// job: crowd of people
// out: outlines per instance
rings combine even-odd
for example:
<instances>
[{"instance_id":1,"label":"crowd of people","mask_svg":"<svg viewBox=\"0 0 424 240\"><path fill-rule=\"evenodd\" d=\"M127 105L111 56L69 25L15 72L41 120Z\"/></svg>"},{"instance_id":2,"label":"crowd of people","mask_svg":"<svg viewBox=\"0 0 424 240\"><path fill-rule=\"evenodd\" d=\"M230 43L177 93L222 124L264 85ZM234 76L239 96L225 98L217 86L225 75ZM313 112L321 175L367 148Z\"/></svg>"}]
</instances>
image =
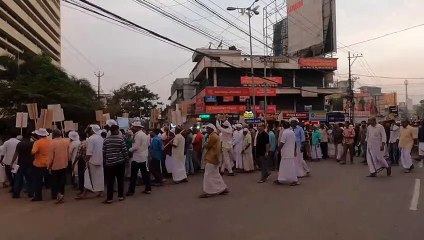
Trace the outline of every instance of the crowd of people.
<instances>
[{"instance_id":1,"label":"crowd of people","mask_svg":"<svg viewBox=\"0 0 424 240\"><path fill-rule=\"evenodd\" d=\"M386 170L387 175L391 176L391 167L400 163L407 173L414 169L411 153L417 137L420 157L424 157L424 123L419 127L417 136L407 120L400 123L392 121L378 123L374 117L355 126L347 122L343 124L327 124L313 125L293 118L276 124L260 124L256 126L243 124L232 125L228 120L217 120L215 124L210 123L201 127L197 124L189 128L165 126L161 129L146 129L139 120L134 121L128 131L121 130L115 120L108 120L103 130L99 125L89 125L82 134L74 131L63 133L57 129L52 130L40 129L8 139L0 147L0 161L8 181L12 198L20 198L23 189L32 201L43 201L43 188L50 189L51 198L62 204L65 198L65 186L67 182L80 191L74 199L81 200L102 196L106 188L105 204L112 204L114 192L117 192L119 202L135 194L137 185L144 185L143 194L152 194L152 187L159 187L169 183L178 184L187 183L189 175L204 172L202 199L230 193L221 175L234 176L240 173L250 173L260 170L259 183L267 182L272 170L279 171L274 184L294 186L299 185L299 178L311 176L310 169L306 161L319 161L333 158L342 165L354 162L355 156L363 158L362 163L368 165L369 177L376 177L379 171ZM127 190L125 194L125 178L128 178Z\"/></svg>"}]
</instances>

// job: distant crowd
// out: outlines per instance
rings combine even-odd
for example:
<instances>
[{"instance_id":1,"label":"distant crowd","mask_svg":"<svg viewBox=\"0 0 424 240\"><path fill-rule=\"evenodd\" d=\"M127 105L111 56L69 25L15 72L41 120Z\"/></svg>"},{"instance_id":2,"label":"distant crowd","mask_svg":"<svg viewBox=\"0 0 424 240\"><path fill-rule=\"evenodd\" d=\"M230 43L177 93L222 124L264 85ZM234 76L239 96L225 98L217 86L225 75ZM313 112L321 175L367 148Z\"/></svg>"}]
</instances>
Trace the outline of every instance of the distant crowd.
<instances>
[{"instance_id":1,"label":"distant crowd","mask_svg":"<svg viewBox=\"0 0 424 240\"><path fill-rule=\"evenodd\" d=\"M1 141L0 152L0 183L3 177L3 187L9 187L12 198L20 198L23 190L32 201L43 201L43 189L50 189L50 198L61 204L65 199L65 183L71 184L78 192L74 198L78 200L100 197L106 192L103 203L108 204L113 203L113 194L117 191L119 201L134 195L138 185L144 185L143 194L152 194L152 187L159 187L169 183L180 184L188 182L188 176L199 173L204 173L202 198L228 194L229 191L221 175L234 176L240 173L250 173L260 170L259 183L265 183L273 170L278 171L274 184L296 186L300 184L299 178L312 176L307 161L317 161L334 159L342 165L349 163L353 164L356 156L362 158L362 163L368 165L369 177L376 177L380 171L386 170L387 175L391 176L391 167L401 164L405 172L411 172L414 168L411 152L417 148L420 159L424 157L424 126L422 121L417 131L406 121L399 122L391 121L377 123L375 117L356 125L349 123L313 125L293 118L287 121L265 125L232 124L227 120L218 120L215 124L197 125L187 128L165 126L161 129L146 129L140 121L133 122L129 130L120 129L116 121L109 119L103 129L97 125L89 125L82 134L74 131L63 133L57 129L52 130L40 129Z\"/></svg>"}]
</instances>

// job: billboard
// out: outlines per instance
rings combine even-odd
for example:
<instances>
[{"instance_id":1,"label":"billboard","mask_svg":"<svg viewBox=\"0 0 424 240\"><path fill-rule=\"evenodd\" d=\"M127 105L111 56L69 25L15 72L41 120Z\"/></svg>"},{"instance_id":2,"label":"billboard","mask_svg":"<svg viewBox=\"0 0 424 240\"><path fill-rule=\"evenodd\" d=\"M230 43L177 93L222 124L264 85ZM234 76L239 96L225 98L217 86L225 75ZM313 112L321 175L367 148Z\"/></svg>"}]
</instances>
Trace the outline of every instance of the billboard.
<instances>
[{"instance_id":1,"label":"billboard","mask_svg":"<svg viewBox=\"0 0 424 240\"><path fill-rule=\"evenodd\" d=\"M254 91L250 88L230 87L229 87L208 87L204 89L207 96L252 96ZM256 96L276 96L277 93L276 88L255 88L255 92Z\"/></svg>"},{"instance_id":2,"label":"billboard","mask_svg":"<svg viewBox=\"0 0 424 240\"><path fill-rule=\"evenodd\" d=\"M335 0L287 0L287 20L283 19L283 20L274 25L274 46L280 42L283 44L287 44L287 53L289 56L312 57L335 51L337 48L336 33ZM284 52L285 46L283 45L276 50L275 54L279 54ZM285 31L287 31L287 43L284 42ZM285 23L287 23L287 29L285 29Z\"/></svg>"},{"instance_id":3,"label":"billboard","mask_svg":"<svg viewBox=\"0 0 424 240\"><path fill-rule=\"evenodd\" d=\"M253 77L253 81L256 86L261 85L273 85L275 86L283 83L283 78L281 77L265 77L268 79L266 79L259 77ZM241 80L241 85L246 86L252 86L252 78L248 76L243 76L239 79Z\"/></svg>"},{"instance_id":4,"label":"billboard","mask_svg":"<svg viewBox=\"0 0 424 240\"><path fill-rule=\"evenodd\" d=\"M337 58L300 58L299 61L299 67L302 69L322 69L337 70Z\"/></svg>"},{"instance_id":5,"label":"billboard","mask_svg":"<svg viewBox=\"0 0 424 240\"><path fill-rule=\"evenodd\" d=\"M227 113L241 113L246 111L246 106L244 105L215 105L213 106L206 106L206 113L210 114ZM276 105L268 105L267 107L267 111L265 112L275 114L277 110L277 109ZM258 106L256 106L256 112L259 113L263 113L264 111Z\"/></svg>"}]
</instances>

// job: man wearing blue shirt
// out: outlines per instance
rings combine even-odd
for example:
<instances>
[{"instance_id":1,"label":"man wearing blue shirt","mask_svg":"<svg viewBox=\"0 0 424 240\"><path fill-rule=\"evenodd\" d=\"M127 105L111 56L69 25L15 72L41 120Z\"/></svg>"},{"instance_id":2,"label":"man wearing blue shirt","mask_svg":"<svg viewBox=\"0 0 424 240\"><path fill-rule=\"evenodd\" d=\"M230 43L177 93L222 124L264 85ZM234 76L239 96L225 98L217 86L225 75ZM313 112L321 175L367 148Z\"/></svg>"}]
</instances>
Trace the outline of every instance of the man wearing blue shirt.
<instances>
[{"instance_id":1,"label":"man wearing blue shirt","mask_svg":"<svg viewBox=\"0 0 424 240\"><path fill-rule=\"evenodd\" d=\"M296 138L296 147L297 151L296 164L297 173L298 177L306 177L310 176L310 170L306 162L303 158L303 154L305 141L305 135L304 130L298 125L298 121L299 122L297 118L292 118L288 121L290 121L291 128L292 128L295 134Z\"/></svg>"},{"instance_id":2,"label":"man wearing blue shirt","mask_svg":"<svg viewBox=\"0 0 424 240\"><path fill-rule=\"evenodd\" d=\"M162 186L163 182L163 179L161 171L161 163L162 155L163 149L162 151L163 143L161 137L158 135L162 134L160 129L154 129L150 131L151 142L149 152L150 152L151 160L151 172L154 177L153 185L158 186Z\"/></svg>"}]
</instances>

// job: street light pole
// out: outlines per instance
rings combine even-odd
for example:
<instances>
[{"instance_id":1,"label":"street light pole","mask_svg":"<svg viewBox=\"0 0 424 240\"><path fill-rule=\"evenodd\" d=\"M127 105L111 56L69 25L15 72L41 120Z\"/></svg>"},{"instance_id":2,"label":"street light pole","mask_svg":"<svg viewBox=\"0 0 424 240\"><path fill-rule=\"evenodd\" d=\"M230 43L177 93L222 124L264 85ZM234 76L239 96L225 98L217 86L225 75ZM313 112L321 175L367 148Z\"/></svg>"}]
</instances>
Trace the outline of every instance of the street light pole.
<instances>
[{"instance_id":1,"label":"street light pole","mask_svg":"<svg viewBox=\"0 0 424 240\"><path fill-rule=\"evenodd\" d=\"M240 11L242 15L247 12L247 13L249 20L248 24L249 28L249 34L250 52L251 72L251 79L252 87L251 85L253 100L253 111L252 111L255 117L256 117L256 89L254 77L253 53L252 40L252 34L251 19L253 15L257 15L260 13L256 10L260 7L259 6L253 7L255 3L259 1L260 0L254 0L254 1L249 7L245 8L231 7L227 7L227 10L230 11L238 10Z\"/></svg>"},{"instance_id":2,"label":"street light pole","mask_svg":"<svg viewBox=\"0 0 424 240\"><path fill-rule=\"evenodd\" d=\"M253 56L252 39L251 20L252 15L251 14L250 10L248 11L249 23L249 31L250 49L250 54L251 72L251 79L253 95L253 113L256 118L256 90L254 78L254 73Z\"/></svg>"}]
</instances>

